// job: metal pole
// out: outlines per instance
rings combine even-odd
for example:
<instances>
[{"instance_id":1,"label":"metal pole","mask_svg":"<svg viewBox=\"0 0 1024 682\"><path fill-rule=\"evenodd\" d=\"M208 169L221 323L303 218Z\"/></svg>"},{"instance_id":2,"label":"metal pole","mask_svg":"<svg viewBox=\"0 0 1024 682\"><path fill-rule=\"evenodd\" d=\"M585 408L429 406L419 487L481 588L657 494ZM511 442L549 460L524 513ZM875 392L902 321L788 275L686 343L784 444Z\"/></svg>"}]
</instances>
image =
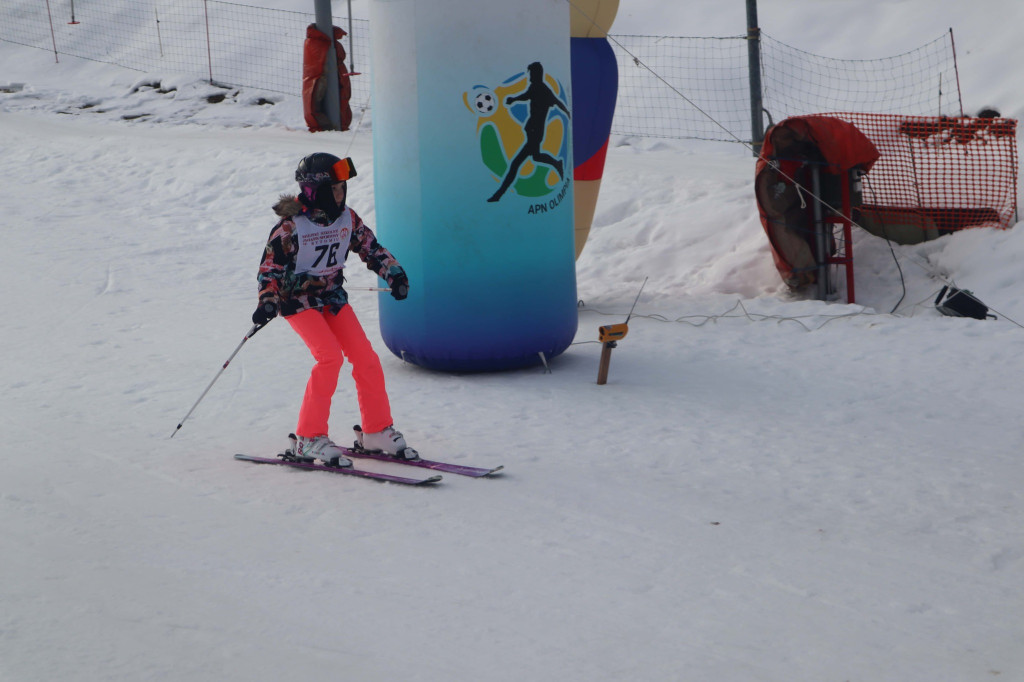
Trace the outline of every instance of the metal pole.
<instances>
[{"instance_id":1,"label":"metal pole","mask_svg":"<svg viewBox=\"0 0 1024 682\"><path fill-rule=\"evenodd\" d=\"M51 31L51 36L53 44L53 48L55 57L55 62L59 64L59 59L58 52L55 39L55 34L53 26L52 15L50 8L49 0L46 0L47 10Z\"/></svg>"},{"instance_id":2,"label":"metal pole","mask_svg":"<svg viewBox=\"0 0 1024 682\"><path fill-rule=\"evenodd\" d=\"M157 33L160 56L162 59L164 56L162 45L162 39L160 29L160 22L158 14L158 9L154 8L156 24L156 29Z\"/></svg>"},{"instance_id":3,"label":"metal pole","mask_svg":"<svg viewBox=\"0 0 1024 682\"><path fill-rule=\"evenodd\" d=\"M763 110L762 88L760 66L760 30L758 24L756 0L746 0L748 53L748 70L751 116L751 136L754 156L759 155L764 137L763 118L762 114Z\"/></svg>"},{"instance_id":4,"label":"metal pole","mask_svg":"<svg viewBox=\"0 0 1024 682\"><path fill-rule=\"evenodd\" d=\"M349 48L348 52L349 60L349 72L354 74L355 70L354 64L353 37L353 29L352 6L351 0L348 0L348 21L349 29L348 33L349 41Z\"/></svg>"},{"instance_id":5,"label":"metal pole","mask_svg":"<svg viewBox=\"0 0 1024 682\"><path fill-rule=\"evenodd\" d=\"M206 29L207 52L208 56L209 74L209 81L211 85L214 83L212 68L212 51L210 37L209 23L208 4L207 0L204 0L204 13Z\"/></svg>"},{"instance_id":6,"label":"metal pole","mask_svg":"<svg viewBox=\"0 0 1024 682\"><path fill-rule=\"evenodd\" d=\"M172 438L178 432L210 390L214 384L220 377L234 358L240 351L245 343L261 329L266 325L262 324L260 325L253 325L242 340L224 363L219 371L210 382L185 416L179 422L169 438Z\"/></svg>"},{"instance_id":7,"label":"metal pole","mask_svg":"<svg viewBox=\"0 0 1024 682\"><path fill-rule=\"evenodd\" d=\"M822 190L821 185L820 168L816 165L811 167L812 187L813 217L816 269L816 279L818 300L827 301L829 293L827 250L827 227L824 218L822 204L820 200Z\"/></svg>"},{"instance_id":8,"label":"metal pole","mask_svg":"<svg viewBox=\"0 0 1024 682\"><path fill-rule=\"evenodd\" d=\"M333 25L330 0L315 0L316 26L318 30L328 37L328 49L324 71L326 82L325 110L334 130L341 130L341 122L339 80L337 65L337 54L335 49Z\"/></svg>"},{"instance_id":9,"label":"metal pole","mask_svg":"<svg viewBox=\"0 0 1024 682\"><path fill-rule=\"evenodd\" d=\"M953 35L953 30L951 27L949 31L951 46L953 57L954 70L956 77L957 91L960 108L960 116L964 117L962 94L960 86L959 72L955 47L955 43Z\"/></svg>"}]
</instances>

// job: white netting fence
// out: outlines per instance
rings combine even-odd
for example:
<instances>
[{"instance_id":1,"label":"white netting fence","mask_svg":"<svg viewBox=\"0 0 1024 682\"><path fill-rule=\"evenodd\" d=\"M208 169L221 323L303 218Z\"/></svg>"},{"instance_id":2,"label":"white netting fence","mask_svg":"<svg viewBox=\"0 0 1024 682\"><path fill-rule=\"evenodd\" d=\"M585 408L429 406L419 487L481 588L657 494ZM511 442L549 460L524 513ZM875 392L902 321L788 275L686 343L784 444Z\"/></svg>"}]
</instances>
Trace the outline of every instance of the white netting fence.
<instances>
[{"instance_id":1,"label":"white netting fence","mask_svg":"<svg viewBox=\"0 0 1024 682\"><path fill-rule=\"evenodd\" d=\"M307 27L316 21L313 13L269 9L219 1L181 0L122 2L78 2L74 7L75 24L71 24L71 3L66 0L49 0L50 8L38 0L4 0L0 7L0 40L147 72L176 72L198 76L220 83L254 88L295 96L301 96L302 53ZM344 39L343 47L354 55L356 69L365 75L353 77L353 103L368 103L370 89L368 63L360 64L359 59L369 60L369 26L366 20L352 20L351 36ZM349 32L348 17L335 17L335 24Z\"/></svg>"},{"instance_id":2,"label":"white netting fence","mask_svg":"<svg viewBox=\"0 0 1024 682\"><path fill-rule=\"evenodd\" d=\"M302 49L307 27L316 20L313 13L268 9L214 0L139 0L135 2L48 0L4 0L0 5L0 40L67 55L152 73L169 72L187 74L220 83L297 96L301 95ZM612 132L623 135L750 142L751 132L747 42L746 35L715 38L611 35L610 39L619 64L619 92ZM767 114L774 122L793 115L837 111L918 115L958 115L962 114L951 33L896 57L870 60L838 60L814 55L761 35L762 99ZM355 110L370 105L369 21L335 17L334 24L352 33L342 42L354 63L352 104Z\"/></svg>"}]
</instances>

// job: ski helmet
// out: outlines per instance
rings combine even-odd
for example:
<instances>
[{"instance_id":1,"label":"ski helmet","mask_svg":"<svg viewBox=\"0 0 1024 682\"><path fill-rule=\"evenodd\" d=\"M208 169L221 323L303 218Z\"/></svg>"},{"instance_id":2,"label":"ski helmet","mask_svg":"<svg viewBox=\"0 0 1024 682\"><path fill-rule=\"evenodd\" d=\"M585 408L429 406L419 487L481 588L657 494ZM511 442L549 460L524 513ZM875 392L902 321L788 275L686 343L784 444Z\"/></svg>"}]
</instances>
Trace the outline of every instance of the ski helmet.
<instances>
[{"instance_id":1,"label":"ski helmet","mask_svg":"<svg viewBox=\"0 0 1024 682\"><path fill-rule=\"evenodd\" d=\"M347 179L356 176L354 165L350 158L342 159L327 153L314 153L303 158L297 166L295 177L301 188L300 201L309 208L321 210L332 223L340 216L345 207L345 198L340 203L334 200L333 184L339 183L345 188L347 196Z\"/></svg>"},{"instance_id":2,"label":"ski helmet","mask_svg":"<svg viewBox=\"0 0 1024 682\"><path fill-rule=\"evenodd\" d=\"M306 156L299 162L295 175L295 180L301 184L317 185L324 183L332 183L346 181L357 174L350 158L341 159L331 154L319 152Z\"/></svg>"}]
</instances>

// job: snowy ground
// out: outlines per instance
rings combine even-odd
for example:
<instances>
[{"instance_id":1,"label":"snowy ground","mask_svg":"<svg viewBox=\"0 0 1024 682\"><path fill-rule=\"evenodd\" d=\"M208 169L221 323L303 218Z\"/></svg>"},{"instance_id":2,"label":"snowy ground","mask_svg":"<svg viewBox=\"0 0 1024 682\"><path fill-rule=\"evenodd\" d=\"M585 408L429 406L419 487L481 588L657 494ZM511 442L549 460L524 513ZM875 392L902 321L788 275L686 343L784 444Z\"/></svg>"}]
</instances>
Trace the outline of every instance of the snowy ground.
<instances>
[{"instance_id":1,"label":"snowy ground","mask_svg":"<svg viewBox=\"0 0 1024 682\"><path fill-rule=\"evenodd\" d=\"M506 465L506 475L483 481L447 476L438 489L416 489L235 462L233 452L274 453L292 427L311 359L289 328L276 321L251 340L175 439L169 434L250 326L257 260L274 217L269 209L302 155L322 149L350 151L361 171L350 186L353 206L374 225L370 134L305 133L296 101L259 106L253 92L208 105L202 83L157 74L176 94L161 93L137 73L0 44L0 84L22 82L23 89L0 95L0 183L8 288L0 370L0 421L6 444L0 470L0 680L487 680L678 680L688 682L947 682L1024 680L1024 520L1021 355L1024 350L1024 230L973 230L917 247L896 248L906 288L887 245L864 232L856 236L858 306L802 300L783 290L752 202L753 159L738 148L616 138L590 240L579 262L580 342L553 363L552 371L448 376L405 365L379 342L375 294L354 292L355 308L382 355L398 425L422 452L469 464ZM971 289L1001 316L994 322L942 317L930 305L943 280ZM645 276L649 278L626 338L613 353L609 384L597 387L597 326L623 320ZM342 441L356 411L345 375L331 422ZM375 285L368 271L352 267L352 286ZM1010 91L995 79L980 88L986 94ZM146 111L150 118L126 123L124 113ZM1002 106L1024 112L1020 94Z\"/></svg>"}]
</instances>

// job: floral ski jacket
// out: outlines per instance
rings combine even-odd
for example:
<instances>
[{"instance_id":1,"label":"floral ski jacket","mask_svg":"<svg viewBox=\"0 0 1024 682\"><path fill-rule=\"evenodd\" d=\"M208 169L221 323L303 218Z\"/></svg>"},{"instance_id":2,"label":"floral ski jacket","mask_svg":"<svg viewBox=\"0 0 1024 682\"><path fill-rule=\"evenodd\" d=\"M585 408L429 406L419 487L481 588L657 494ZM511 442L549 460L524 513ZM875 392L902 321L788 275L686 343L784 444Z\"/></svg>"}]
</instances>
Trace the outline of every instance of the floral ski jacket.
<instances>
[{"instance_id":1,"label":"floral ski jacket","mask_svg":"<svg viewBox=\"0 0 1024 682\"><path fill-rule=\"evenodd\" d=\"M309 309L333 306L339 308L347 303L347 294L343 287L343 268L348 251L354 251L368 268L391 285L396 277L404 273L394 255L378 243L373 232L352 209L346 207L339 218L328 226L313 220L312 213L293 196L282 195L273 209L281 219L271 231L258 274L260 304L273 301L284 316L290 316Z\"/></svg>"}]
</instances>

